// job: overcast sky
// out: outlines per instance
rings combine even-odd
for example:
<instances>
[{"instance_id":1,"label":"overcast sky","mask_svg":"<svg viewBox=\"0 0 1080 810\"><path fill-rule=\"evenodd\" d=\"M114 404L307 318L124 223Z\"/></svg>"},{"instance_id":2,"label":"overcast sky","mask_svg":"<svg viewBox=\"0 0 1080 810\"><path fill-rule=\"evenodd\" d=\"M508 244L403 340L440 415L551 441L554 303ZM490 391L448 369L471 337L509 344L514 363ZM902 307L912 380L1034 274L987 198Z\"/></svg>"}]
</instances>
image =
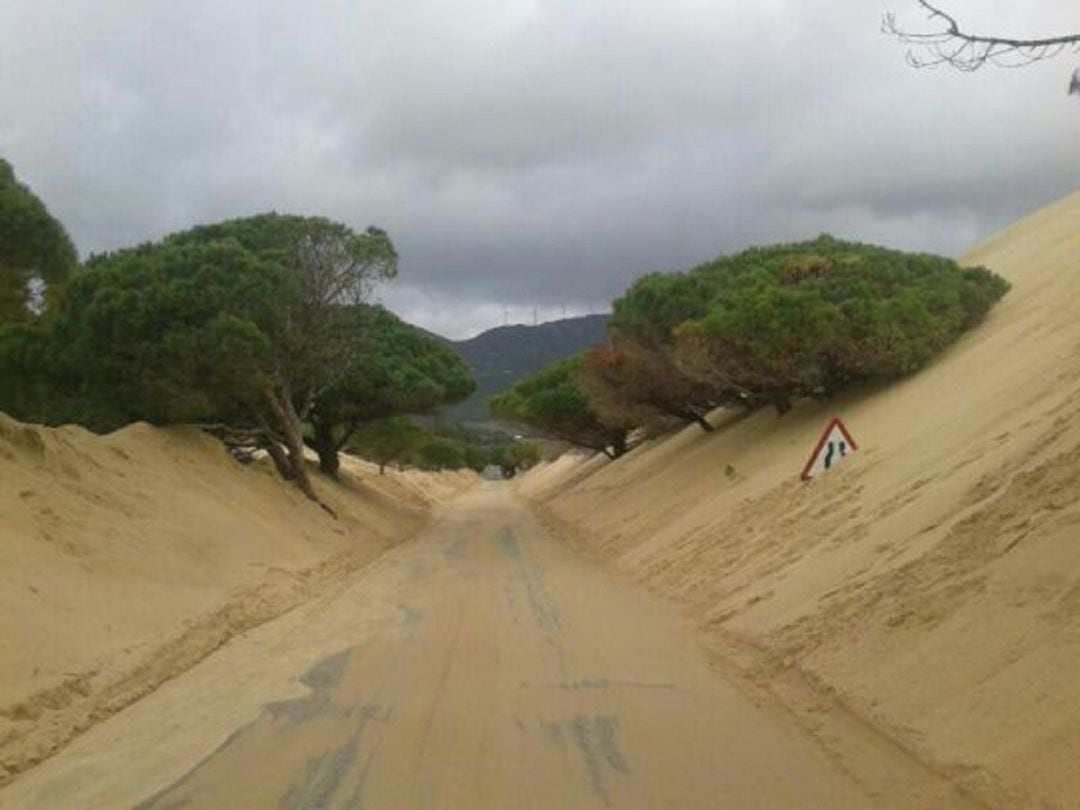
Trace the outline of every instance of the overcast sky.
<instances>
[{"instance_id":1,"label":"overcast sky","mask_svg":"<svg viewBox=\"0 0 1080 810\"><path fill-rule=\"evenodd\" d=\"M971 75L908 68L900 45L880 33L881 13L890 8L913 27L923 23L908 0L290 0L4 0L0 5L0 151L68 227L82 254L156 238L193 224L270 210L327 215L359 228L374 223L388 230L401 252L401 278L381 294L390 306L413 321L455 337L511 321L603 310L637 275L680 268L752 245L829 233L906 248L957 254L1007 223L1080 187L1080 100L1065 93L1079 54L1016 71L987 69ZM1080 4L1073 0L940 0L973 29L1033 35L1080 31Z\"/></svg>"}]
</instances>

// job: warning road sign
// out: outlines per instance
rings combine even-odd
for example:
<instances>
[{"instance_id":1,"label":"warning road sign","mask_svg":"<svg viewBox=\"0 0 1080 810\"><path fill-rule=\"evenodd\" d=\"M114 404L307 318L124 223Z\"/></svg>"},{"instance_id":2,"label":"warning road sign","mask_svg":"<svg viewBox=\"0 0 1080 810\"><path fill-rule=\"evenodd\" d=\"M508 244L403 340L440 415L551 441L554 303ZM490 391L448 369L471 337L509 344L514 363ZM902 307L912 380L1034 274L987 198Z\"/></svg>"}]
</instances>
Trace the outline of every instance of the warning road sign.
<instances>
[{"instance_id":1,"label":"warning road sign","mask_svg":"<svg viewBox=\"0 0 1080 810\"><path fill-rule=\"evenodd\" d=\"M829 470L853 452L859 449L842 420L837 416L829 424L822 435L804 469L801 476L803 480L809 480Z\"/></svg>"}]
</instances>

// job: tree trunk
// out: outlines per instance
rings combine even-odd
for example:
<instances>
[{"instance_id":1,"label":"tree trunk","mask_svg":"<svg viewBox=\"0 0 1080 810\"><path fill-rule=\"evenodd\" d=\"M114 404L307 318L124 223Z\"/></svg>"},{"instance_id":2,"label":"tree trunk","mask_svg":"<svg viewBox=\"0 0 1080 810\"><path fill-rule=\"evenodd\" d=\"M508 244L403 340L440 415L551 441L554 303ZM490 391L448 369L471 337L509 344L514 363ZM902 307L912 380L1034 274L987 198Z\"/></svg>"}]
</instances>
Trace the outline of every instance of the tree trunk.
<instances>
[{"instance_id":1,"label":"tree trunk","mask_svg":"<svg viewBox=\"0 0 1080 810\"><path fill-rule=\"evenodd\" d=\"M770 396L770 401L776 410L777 414L781 417L792 410L793 405L789 396L784 393L776 393Z\"/></svg>"},{"instance_id":2,"label":"tree trunk","mask_svg":"<svg viewBox=\"0 0 1080 810\"><path fill-rule=\"evenodd\" d=\"M314 448L319 457L319 465L321 470L332 477L337 478L340 465L337 445L334 440L333 433L333 426L321 420L313 420L314 432Z\"/></svg>"},{"instance_id":3,"label":"tree trunk","mask_svg":"<svg viewBox=\"0 0 1080 810\"><path fill-rule=\"evenodd\" d=\"M306 497L326 508L316 495L304 462L304 445L300 430L300 423L285 386L276 386L266 390L265 398L277 422L288 452L288 463L292 473L291 479Z\"/></svg>"},{"instance_id":4,"label":"tree trunk","mask_svg":"<svg viewBox=\"0 0 1080 810\"><path fill-rule=\"evenodd\" d=\"M703 414L692 410L689 410L679 415L685 420L696 423L698 425L706 432L713 432L714 430L713 426L709 423Z\"/></svg>"},{"instance_id":5,"label":"tree trunk","mask_svg":"<svg viewBox=\"0 0 1080 810\"><path fill-rule=\"evenodd\" d=\"M661 412L665 414L681 420L687 423L695 423L701 427L705 432L713 432L713 427L705 418L702 414L693 409L686 409L670 408Z\"/></svg>"},{"instance_id":6,"label":"tree trunk","mask_svg":"<svg viewBox=\"0 0 1080 810\"><path fill-rule=\"evenodd\" d=\"M279 444L275 441L268 439L266 444L264 445L278 472L284 480L291 481L294 477L294 473L285 452Z\"/></svg>"},{"instance_id":7,"label":"tree trunk","mask_svg":"<svg viewBox=\"0 0 1080 810\"><path fill-rule=\"evenodd\" d=\"M336 443L336 447L339 451L343 450L360 426L358 422L350 422L346 424L340 439Z\"/></svg>"}]
</instances>

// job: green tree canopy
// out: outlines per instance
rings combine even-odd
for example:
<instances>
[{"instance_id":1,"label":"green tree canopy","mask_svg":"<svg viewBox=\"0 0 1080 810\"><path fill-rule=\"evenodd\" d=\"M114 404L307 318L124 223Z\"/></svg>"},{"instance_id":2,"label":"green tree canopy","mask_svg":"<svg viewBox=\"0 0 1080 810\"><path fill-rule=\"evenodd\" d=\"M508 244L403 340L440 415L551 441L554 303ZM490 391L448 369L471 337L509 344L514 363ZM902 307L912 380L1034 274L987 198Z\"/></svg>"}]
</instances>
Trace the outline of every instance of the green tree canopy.
<instances>
[{"instance_id":1,"label":"green tree canopy","mask_svg":"<svg viewBox=\"0 0 1080 810\"><path fill-rule=\"evenodd\" d=\"M522 471L530 468L539 462L541 458L540 446L533 442L519 440L512 442L498 445L490 451L488 462L499 467L504 478L512 478Z\"/></svg>"},{"instance_id":2,"label":"green tree canopy","mask_svg":"<svg viewBox=\"0 0 1080 810\"><path fill-rule=\"evenodd\" d=\"M351 452L379 465L380 473L385 472L386 465L393 463L403 463L419 448L431 441L432 433L405 416L393 416L373 420L364 424L355 431L349 439L348 447Z\"/></svg>"},{"instance_id":3,"label":"green tree canopy","mask_svg":"<svg viewBox=\"0 0 1080 810\"><path fill-rule=\"evenodd\" d=\"M333 474L337 467L337 450L347 444L353 431L366 422L398 414L427 414L442 405L459 401L472 393L476 385L466 364L440 340L404 322L381 306L359 305L335 311L336 327L350 334L348 341L355 348L341 359L334 381L318 393L309 414L314 434L314 444L324 471Z\"/></svg>"},{"instance_id":4,"label":"green tree canopy","mask_svg":"<svg viewBox=\"0 0 1080 810\"><path fill-rule=\"evenodd\" d=\"M468 467L467 444L463 440L442 436L434 436L426 443L418 448L415 453L415 461L422 469L433 470L456 470Z\"/></svg>"},{"instance_id":5,"label":"green tree canopy","mask_svg":"<svg viewBox=\"0 0 1080 810\"><path fill-rule=\"evenodd\" d=\"M951 259L924 254L913 254L824 237L808 242L753 249L708 263L683 274L645 276L614 304L612 331L672 357L683 373L710 386L710 397L720 403L773 404L783 413L797 396L827 396L854 382L912 373L971 326L979 322L1008 289L1007 282L982 267L961 268Z\"/></svg>"},{"instance_id":6,"label":"green tree canopy","mask_svg":"<svg viewBox=\"0 0 1080 810\"><path fill-rule=\"evenodd\" d=\"M192 229L156 243L93 257L72 277L60 307L34 342L26 332L0 335L0 364L30 382L18 390L23 398L46 376L52 387L49 403L61 403L62 417L80 414L79 421L104 430L138 418L158 422L216 420L245 429L269 450L281 472L317 501L303 461L302 425L321 396L337 384L349 360L364 347L362 335L343 327L342 309L362 303L373 282L396 274L396 253L386 234L374 228L357 234L344 225L323 219L270 214ZM39 370L26 365L42 357L47 361Z\"/></svg>"},{"instance_id":7,"label":"green tree canopy","mask_svg":"<svg viewBox=\"0 0 1080 810\"><path fill-rule=\"evenodd\" d=\"M282 267L289 277L289 293L284 299L284 313L275 344L280 381L303 418L318 395L338 378L342 366L361 346L362 337L351 329L342 329L336 313L342 308L366 302L374 283L397 276L397 253L386 232L372 227L358 234L346 225L320 217L305 217L272 213L196 227L165 238L164 246L233 242L261 259Z\"/></svg>"},{"instance_id":8,"label":"green tree canopy","mask_svg":"<svg viewBox=\"0 0 1080 810\"><path fill-rule=\"evenodd\" d=\"M666 431L674 423L696 423L705 431L713 430L705 415L724 402L711 385L684 372L662 345L648 345L626 337L614 330L607 342L584 353L582 366L575 372L574 383L585 395L590 405L605 422L637 425L654 434Z\"/></svg>"},{"instance_id":9,"label":"green tree canopy","mask_svg":"<svg viewBox=\"0 0 1080 810\"><path fill-rule=\"evenodd\" d=\"M0 354L19 367L12 370L12 378L37 381L43 390L34 415L47 422L76 421L96 430L111 430L138 419L161 423L225 418L257 411L263 390L274 374L273 344L278 332L289 279L280 266L261 260L232 242L203 245L174 245L115 254L109 261L99 261L73 275L58 309L42 328L23 327L19 333L9 328L0 341L8 349Z\"/></svg>"},{"instance_id":10,"label":"green tree canopy","mask_svg":"<svg viewBox=\"0 0 1080 810\"><path fill-rule=\"evenodd\" d=\"M635 425L605 423L590 405L586 397L574 381L575 374L581 368L583 361L581 355L553 363L539 373L518 383L491 401L491 409L494 415L502 419L531 427L549 436L604 453L615 459L627 451L627 432Z\"/></svg>"},{"instance_id":11,"label":"green tree canopy","mask_svg":"<svg viewBox=\"0 0 1080 810\"><path fill-rule=\"evenodd\" d=\"M406 416L394 416L367 422L356 430L348 444L349 451L379 465L382 473L387 464L395 463L402 467L407 464L427 470L455 470L471 468L479 472L490 462L490 453L480 444L450 435L442 435L418 424Z\"/></svg>"},{"instance_id":12,"label":"green tree canopy","mask_svg":"<svg viewBox=\"0 0 1080 810\"><path fill-rule=\"evenodd\" d=\"M0 157L0 323L31 318L31 284L36 282L44 285L48 300L55 298L55 291L77 264L76 250L63 226L52 216L38 197L25 185L19 182L10 163Z\"/></svg>"}]
</instances>

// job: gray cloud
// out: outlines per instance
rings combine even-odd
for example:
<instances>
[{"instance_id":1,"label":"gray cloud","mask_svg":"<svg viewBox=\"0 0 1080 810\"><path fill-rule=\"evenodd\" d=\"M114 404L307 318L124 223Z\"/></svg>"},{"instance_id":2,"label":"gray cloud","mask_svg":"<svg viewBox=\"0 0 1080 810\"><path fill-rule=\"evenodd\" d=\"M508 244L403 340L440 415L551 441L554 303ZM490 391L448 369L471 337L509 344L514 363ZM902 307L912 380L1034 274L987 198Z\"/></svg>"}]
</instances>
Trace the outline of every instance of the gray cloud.
<instances>
[{"instance_id":1,"label":"gray cloud","mask_svg":"<svg viewBox=\"0 0 1080 810\"><path fill-rule=\"evenodd\" d=\"M171 2L161 0L15 0L0 7L0 149L65 222L84 253L136 242L197 223L270 209L327 214L359 227L374 222L390 230L402 253L402 278L382 296L409 318L457 335L502 322L505 306L520 320L600 308L644 271L679 268L751 244L829 232L904 247L956 253L1009 221L1080 186L1080 105L1064 96L1064 82L1074 66L1063 59L1018 71L914 71L905 66L901 48L877 31L885 7L910 11L910 0L855 4L845 0L764 0L748 5L705 0L317 0L301 5L281 0ZM1080 28L1080 14L1070 0L1036 0L1019 21L973 0L955 0L952 5L974 28L1036 34Z\"/></svg>"}]
</instances>

